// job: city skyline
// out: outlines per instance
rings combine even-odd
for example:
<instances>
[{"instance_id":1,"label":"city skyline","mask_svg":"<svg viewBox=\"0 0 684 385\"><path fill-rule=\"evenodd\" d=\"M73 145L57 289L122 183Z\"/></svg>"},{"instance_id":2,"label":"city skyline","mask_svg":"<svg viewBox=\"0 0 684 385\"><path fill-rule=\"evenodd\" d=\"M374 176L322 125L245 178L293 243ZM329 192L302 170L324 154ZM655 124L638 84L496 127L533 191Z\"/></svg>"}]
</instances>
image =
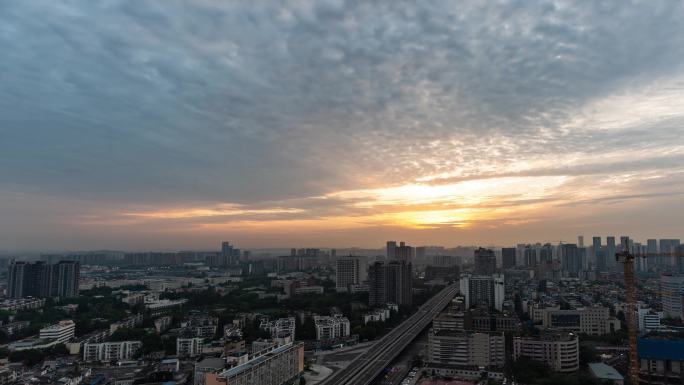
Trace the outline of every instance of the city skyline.
<instances>
[{"instance_id":1,"label":"city skyline","mask_svg":"<svg viewBox=\"0 0 684 385\"><path fill-rule=\"evenodd\" d=\"M568 2L466 4L446 2L418 4L383 1L368 4L341 1L246 4L197 1L180 3L114 2L46 3L17 2L0 5L0 47L4 55L0 84L0 251L114 249L121 250L204 249L227 239L243 248L318 246L339 247L380 247L391 238L413 245L508 245L536 241L575 243L581 233L587 246L593 235L628 235L634 239L681 238L684 233L684 24L684 3L662 1L606 4L579 4Z\"/></svg>"}]
</instances>

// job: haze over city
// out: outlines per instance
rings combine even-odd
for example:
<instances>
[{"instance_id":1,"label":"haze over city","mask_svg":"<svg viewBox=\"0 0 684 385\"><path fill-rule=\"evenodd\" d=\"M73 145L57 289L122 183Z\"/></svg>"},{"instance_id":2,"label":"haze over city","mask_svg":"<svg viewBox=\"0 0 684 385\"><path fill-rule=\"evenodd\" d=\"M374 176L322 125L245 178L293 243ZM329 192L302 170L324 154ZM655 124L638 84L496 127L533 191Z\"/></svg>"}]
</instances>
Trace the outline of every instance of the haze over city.
<instances>
[{"instance_id":1,"label":"haze over city","mask_svg":"<svg viewBox=\"0 0 684 385\"><path fill-rule=\"evenodd\" d=\"M453 2L348 1L219 2L199 1L181 2L3 2L0 11L0 250L152 249L204 249L228 238L244 247L382 247L387 239L403 239L413 244L513 244L518 242L574 240L578 234L630 235L636 238L682 236L684 184L684 11L681 1L618 2Z\"/></svg>"}]
</instances>

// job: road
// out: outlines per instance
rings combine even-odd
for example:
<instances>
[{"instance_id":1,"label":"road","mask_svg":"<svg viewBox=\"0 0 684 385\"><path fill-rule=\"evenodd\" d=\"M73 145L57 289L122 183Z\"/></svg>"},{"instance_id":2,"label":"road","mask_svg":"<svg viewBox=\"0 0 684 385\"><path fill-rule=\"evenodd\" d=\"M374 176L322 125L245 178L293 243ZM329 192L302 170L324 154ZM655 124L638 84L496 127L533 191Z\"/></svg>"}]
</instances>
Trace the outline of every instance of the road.
<instances>
[{"instance_id":1,"label":"road","mask_svg":"<svg viewBox=\"0 0 684 385\"><path fill-rule=\"evenodd\" d=\"M367 352L360 355L346 367L327 378L321 385L369 385L399 354L403 350L415 339L417 335L429 325L435 315L443 310L458 292L458 285L454 284L447 287L433 297L424 304L411 316L373 345Z\"/></svg>"}]
</instances>

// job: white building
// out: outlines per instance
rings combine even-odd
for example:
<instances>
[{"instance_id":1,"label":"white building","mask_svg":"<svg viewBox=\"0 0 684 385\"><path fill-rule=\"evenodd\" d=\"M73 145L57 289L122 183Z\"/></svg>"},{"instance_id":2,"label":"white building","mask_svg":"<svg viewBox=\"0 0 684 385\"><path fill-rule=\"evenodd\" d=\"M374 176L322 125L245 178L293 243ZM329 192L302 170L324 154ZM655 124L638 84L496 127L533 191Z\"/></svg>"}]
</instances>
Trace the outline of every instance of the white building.
<instances>
[{"instance_id":1,"label":"white building","mask_svg":"<svg viewBox=\"0 0 684 385\"><path fill-rule=\"evenodd\" d=\"M658 313L653 311L649 308L638 308L637 311L638 328L639 332L643 334L658 330L661 328L661 315Z\"/></svg>"},{"instance_id":2,"label":"white building","mask_svg":"<svg viewBox=\"0 0 684 385\"><path fill-rule=\"evenodd\" d=\"M304 370L304 345L300 343L298 344L289 344L278 347L265 354L253 358L245 363L223 371L219 373L206 373L205 378L205 383L215 385L279 385L292 382L297 379Z\"/></svg>"},{"instance_id":3,"label":"white building","mask_svg":"<svg viewBox=\"0 0 684 385\"><path fill-rule=\"evenodd\" d=\"M513 357L515 361L524 356L533 360L546 363L553 370L559 372L573 372L579 370L579 341L577 335L570 333L557 332L559 333L548 333L538 337L515 337Z\"/></svg>"},{"instance_id":4,"label":"white building","mask_svg":"<svg viewBox=\"0 0 684 385\"><path fill-rule=\"evenodd\" d=\"M368 324L370 322L383 322L390 318L391 313L389 308L385 308L381 309L377 309L369 313L364 314L363 317L364 324Z\"/></svg>"},{"instance_id":5,"label":"white building","mask_svg":"<svg viewBox=\"0 0 684 385\"><path fill-rule=\"evenodd\" d=\"M47 327L40 329L39 336L40 339L45 339L54 340L60 343L65 343L74 337L75 333L75 323L71 320L63 320L58 323L51 325Z\"/></svg>"},{"instance_id":6,"label":"white building","mask_svg":"<svg viewBox=\"0 0 684 385\"><path fill-rule=\"evenodd\" d=\"M465 298L465 303L466 309L476 305L481 305L494 308L502 312L505 298L505 287L504 276L500 274L486 275L477 275L463 274L460 279L460 292Z\"/></svg>"},{"instance_id":7,"label":"white building","mask_svg":"<svg viewBox=\"0 0 684 385\"><path fill-rule=\"evenodd\" d=\"M295 317L288 317L286 318L280 318L276 320L272 321L264 320L260 323L260 329L269 332L272 338L281 337L288 335L292 336L293 340L295 337Z\"/></svg>"},{"instance_id":8,"label":"white building","mask_svg":"<svg viewBox=\"0 0 684 385\"><path fill-rule=\"evenodd\" d=\"M83 344L83 357L84 361L89 362L97 361L104 362L118 361L125 360L129 360L135 357L142 347L142 341L120 341L118 342L89 343Z\"/></svg>"},{"instance_id":9,"label":"white building","mask_svg":"<svg viewBox=\"0 0 684 385\"><path fill-rule=\"evenodd\" d=\"M336 290L339 291L345 292L349 290L350 286L360 284L361 268L359 258L350 256L348 257L341 257L336 260Z\"/></svg>"},{"instance_id":10,"label":"white building","mask_svg":"<svg viewBox=\"0 0 684 385\"><path fill-rule=\"evenodd\" d=\"M491 367L503 367L506 361L505 350L505 339L503 333L482 333L463 331L442 330L440 331L430 330L428 341L429 351L429 365L445 365Z\"/></svg>"},{"instance_id":11,"label":"white building","mask_svg":"<svg viewBox=\"0 0 684 385\"><path fill-rule=\"evenodd\" d=\"M348 337L350 334L350 321L345 317L340 315L336 315L331 317L327 316L315 316L314 320L316 328L316 334L317 340L330 340Z\"/></svg>"},{"instance_id":12,"label":"white building","mask_svg":"<svg viewBox=\"0 0 684 385\"><path fill-rule=\"evenodd\" d=\"M661 293L661 298L663 310L665 317L682 319L682 305L684 294L684 275L677 275L663 274L660 279Z\"/></svg>"},{"instance_id":13,"label":"white building","mask_svg":"<svg viewBox=\"0 0 684 385\"><path fill-rule=\"evenodd\" d=\"M202 350L203 338L177 338L176 343L176 352L177 356L184 357L194 357L202 354Z\"/></svg>"}]
</instances>

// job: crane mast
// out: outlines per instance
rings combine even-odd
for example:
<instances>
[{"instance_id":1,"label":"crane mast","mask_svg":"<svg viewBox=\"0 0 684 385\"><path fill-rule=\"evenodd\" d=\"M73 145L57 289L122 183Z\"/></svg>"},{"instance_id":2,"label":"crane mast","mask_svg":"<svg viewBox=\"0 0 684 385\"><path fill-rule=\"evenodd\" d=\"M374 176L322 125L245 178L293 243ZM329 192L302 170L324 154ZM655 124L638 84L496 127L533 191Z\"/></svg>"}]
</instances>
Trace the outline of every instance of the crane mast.
<instances>
[{"instance_id":1,"label":"crane mast","mask_svg":"<svg viewBox=\"0 0 684 385\"><path fill-rule=\"evenodd\" d=\"M626 242L626 250L616 254L616 260L624 266L624 277L626 293L626 300L627 304L626 319L628 329L629 349L629 362L628 375L631 385L639 385L639 365L637 355L637 333L636 310L636 300L635 277L634 263L635 257L628 249L629 242Z\"/></svg>"}]
</instances>

